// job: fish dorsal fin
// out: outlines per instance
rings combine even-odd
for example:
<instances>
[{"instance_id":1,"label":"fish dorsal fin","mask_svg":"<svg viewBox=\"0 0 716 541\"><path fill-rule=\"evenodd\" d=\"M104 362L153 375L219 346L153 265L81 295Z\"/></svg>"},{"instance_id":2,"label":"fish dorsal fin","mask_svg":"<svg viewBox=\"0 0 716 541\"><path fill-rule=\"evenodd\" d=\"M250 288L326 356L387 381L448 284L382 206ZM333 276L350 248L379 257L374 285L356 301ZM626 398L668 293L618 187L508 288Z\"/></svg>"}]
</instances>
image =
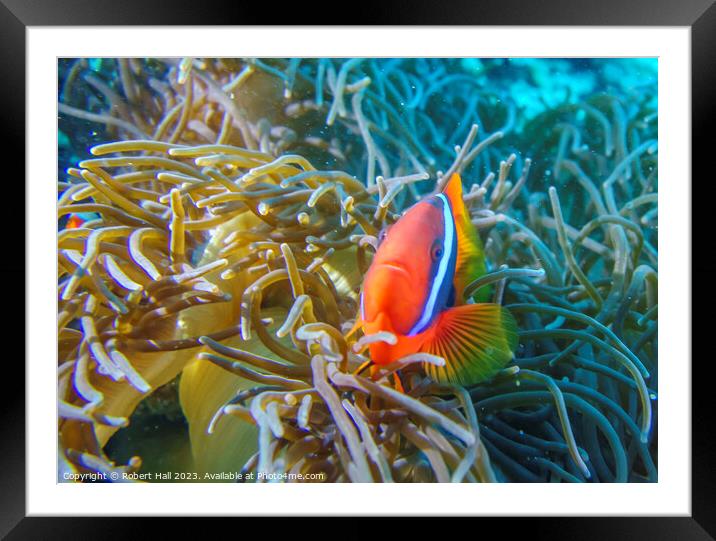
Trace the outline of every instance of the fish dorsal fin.
<instances>
[{"instance_id":1,"label":"fish dorsal fin","mask_svg":"<svg viewBox=\"0 0 716 541\"><path fill-rule=\"evenodd\" d=\"M422 345L421 351L445 358L445 365L440 367L430 363L424 363L425 370L432 379L441 383L451 383L467 386L482 382L492 377L509 363L518 344L517 324L508 310L499 305L490 303L478 303L454 307L442 312L430 336Z\"/></svg>"},{"instance_id":2,"label":"fish dorsal fin","mask_svg":"<svg viewBox=\"0 0 716 541\"><path fill-rule=\"evenodd\" d=\"M454 283L456 304L464 304L463 292L466 286L475 279L485 274L486 270L483 245L475 227L471 222L469 212L464 203L463 196L462 182L459 174L454 173L443 190L450 202L452 209L457 232L457 243L458 247ZM489 295L489 289L483 288L479 293ZM478 301L487 300L478 294Z\"/></svg>"}]
</instances>

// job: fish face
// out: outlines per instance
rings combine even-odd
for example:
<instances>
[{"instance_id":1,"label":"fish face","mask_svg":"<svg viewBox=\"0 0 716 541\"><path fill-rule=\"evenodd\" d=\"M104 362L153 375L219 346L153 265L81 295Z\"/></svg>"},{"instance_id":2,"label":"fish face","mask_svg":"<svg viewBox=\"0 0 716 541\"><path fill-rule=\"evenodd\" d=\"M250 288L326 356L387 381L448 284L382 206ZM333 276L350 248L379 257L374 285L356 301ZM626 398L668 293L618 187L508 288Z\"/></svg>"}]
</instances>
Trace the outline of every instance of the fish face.
<instances>
[{"instance_id":1,"label":"fish face","mask_svg":"<svg viewBox=\"0 0 716 541\"><path fill-rule=\"evenodd\" d=\"M384 330L401 335L412 336L420 333L430 326L439 312L447 304L452 286L457 245L449 200L444 195L439 194L416 204L382 234L379 246L365 279L361 301L362 307L362 319L366 323L376 322L382 313L384 322L378 330Z\"/></svg>"}]
</instances>

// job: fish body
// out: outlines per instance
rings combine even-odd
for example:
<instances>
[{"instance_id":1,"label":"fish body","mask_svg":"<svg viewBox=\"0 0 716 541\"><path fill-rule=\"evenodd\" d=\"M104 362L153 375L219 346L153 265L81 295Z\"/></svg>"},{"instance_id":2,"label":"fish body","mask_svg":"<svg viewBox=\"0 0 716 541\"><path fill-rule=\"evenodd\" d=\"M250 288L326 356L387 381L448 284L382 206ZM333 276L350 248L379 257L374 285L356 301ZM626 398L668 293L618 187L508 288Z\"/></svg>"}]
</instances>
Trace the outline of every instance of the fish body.
<instances>
[{"instance_id":1,"label":"fish body","mask_svg":"<svg viewBox=\"0 0 716 541\"><path fill-rule=\"evenodd\" d=\"M459 175L454 174L442 192L432 195L413 206L394 224L381 232L378 248L363 282L359 323L366 335L386 331L396 335L396 344L381 341L370 343L370 357L375 365L385 365L412 353L425 352L445 358L445 367L425 363L426 373L437 381L469 385L488 379L510 361L517 344L516 324L507 310L497 304L477 302L464 298L464 289L471 282L486 272L483 248L462 198L462 184Z\"/></svg>"}]
</instances>

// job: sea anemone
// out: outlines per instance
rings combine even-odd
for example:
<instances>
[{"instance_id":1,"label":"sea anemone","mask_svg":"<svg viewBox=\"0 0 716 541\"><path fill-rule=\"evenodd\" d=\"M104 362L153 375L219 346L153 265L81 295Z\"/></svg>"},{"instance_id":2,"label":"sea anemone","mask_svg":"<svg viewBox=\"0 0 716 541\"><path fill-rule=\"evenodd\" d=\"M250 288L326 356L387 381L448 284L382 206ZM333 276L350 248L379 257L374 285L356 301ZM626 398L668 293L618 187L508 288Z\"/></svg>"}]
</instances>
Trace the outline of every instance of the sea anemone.
<instances>
[{"instance_id":1,"label":"sea anemone","mask_svg":"<svg viewBox=\"0 0 716 541\"><path fill-rule=\"evenodd\" d=\"M483 92L468 74L445 72L452 64L435 60L168 60L74 61L65 72L59 111L66 127L70 116L107 127L97 138L118 141L91 146L93 157L67 169L67 180L60 182L59 216L94 212L97 218L58 234L60 471L125 471L143 468L138 456L119 466L105 453L109 439L126 425L139 403L179 377L178 405L188 424L195 471L202 474L239 470L272 479L339 481L655 481L657 290L655 113L647 96L639 101L607 94L566 101L523 123L510 100ZM441 358L418 354L383 368L374 378L353 374L366 359L368 341L391 338L354 333L358 292L381 229L424 193L439 187L454 172L461 172L467 183L465 200L485 243L490 272L469 286L472 291L485 287L518 318L521 345L512 363L492 380L470 388L439 385L426 377L419 363L441 363ZM397 369L404 375L405 393L394 390L390 376ZM534 158L521 158L520 146Z\"/></svg>"}]
</instances>

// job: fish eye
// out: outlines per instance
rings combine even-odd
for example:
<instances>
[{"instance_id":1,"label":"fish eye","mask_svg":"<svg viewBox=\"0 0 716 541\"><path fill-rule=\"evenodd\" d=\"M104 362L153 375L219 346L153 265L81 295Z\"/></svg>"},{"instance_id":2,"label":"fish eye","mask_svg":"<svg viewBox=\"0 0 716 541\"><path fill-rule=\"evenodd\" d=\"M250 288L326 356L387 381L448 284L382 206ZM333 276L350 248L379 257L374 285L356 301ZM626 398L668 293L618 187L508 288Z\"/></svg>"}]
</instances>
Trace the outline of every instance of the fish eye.
<instances>
[{"instance_id":1,"label":"fish eye","mask_svg":"<svg viewBox=\"0 0 716 541\"><path fill-rule=\"evenodd\" d=\"M382 230L381 230L378 236L378 242L380 243L384 241L387 236L387 228L386 228Z\"/></svg>"},{"instance_id":2,"label":"fish eye","mask_svg":"<svg viewBox=\"0 0 716 541\"><path fill-rule=\"evenodd\" d=\"M441 258L443 254L443 246L441 241L437 240L433 243L433 244L431 248L431 257L433 261L435 261Z\"/></svg>"}]
</instances>

